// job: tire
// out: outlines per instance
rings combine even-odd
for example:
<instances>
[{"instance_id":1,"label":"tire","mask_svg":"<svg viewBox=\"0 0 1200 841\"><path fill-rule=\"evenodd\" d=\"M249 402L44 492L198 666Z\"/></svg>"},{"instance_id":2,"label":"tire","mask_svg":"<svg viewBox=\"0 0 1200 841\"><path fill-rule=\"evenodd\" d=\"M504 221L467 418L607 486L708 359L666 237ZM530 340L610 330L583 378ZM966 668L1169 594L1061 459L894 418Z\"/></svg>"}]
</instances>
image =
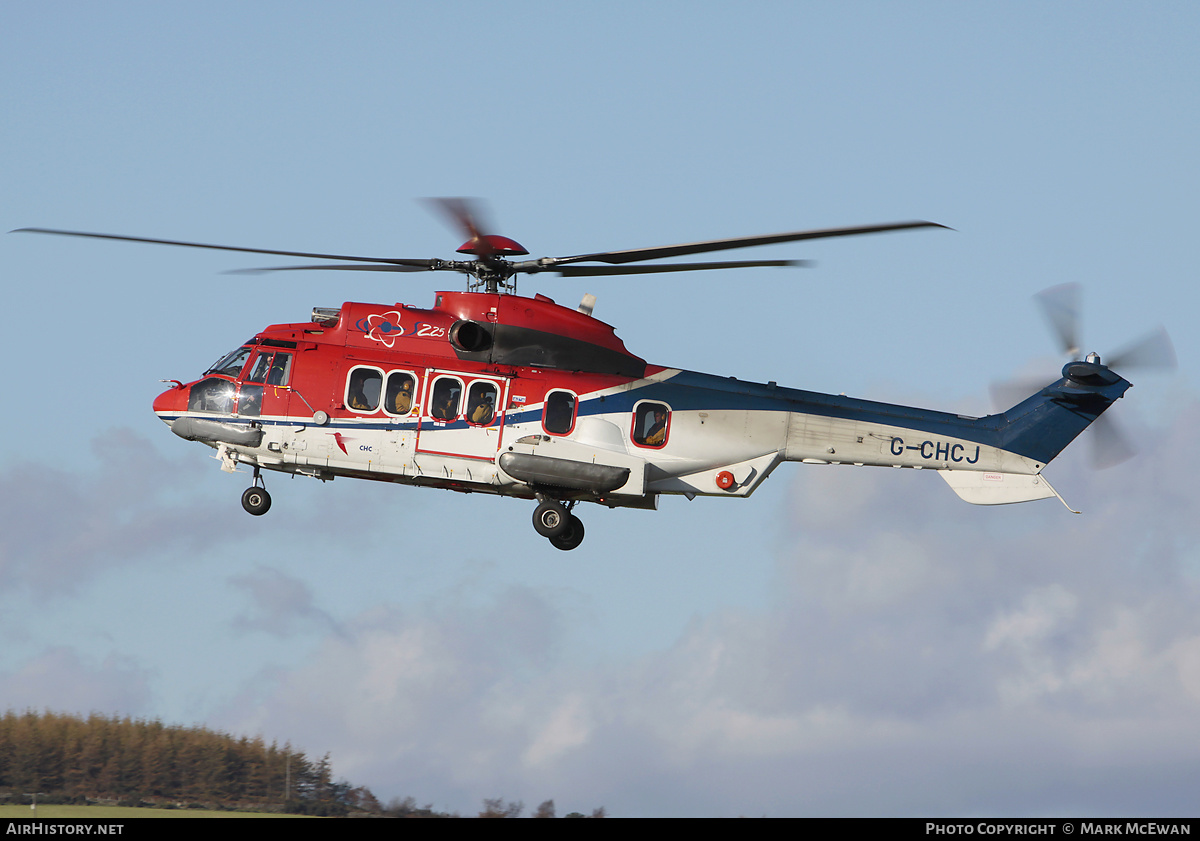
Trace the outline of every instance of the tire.
<instances>
[{"instance_id":1,"label":"tire","mask_svg":"<svg viewBox=\"0 0 1200 841\"><path fill-rule=\"evenodd\" d=\"M266 513L271 508L271 497L265 488L257 487L250 487L243 493L241 502L244 509L251 515L260 516Z\"/></svg>"},{"instance_id":2,"label":"tire","mask_svg":"<svg viewBox=\"0 0 1200 841\"><path fill-rule=\"evenodd\" d=\"M553 538L563 533L569 527L571 516L561 504L553 500L548 500L539 504L535 510L533 517L533 525L538 534L547 538Z\"/></svg>"},{"instance_id":3,"label":"tire","mask_svg":"<svg viewBox=\"0 0 1200 841\"><path fill-rule=\"evenodd\" d=\"M549 538L550 543L556 548L565 551L571 550L579 546L583 541L585 532L583 524L576 516L570 514L567 529L560 535Z\"/></svg>"}]
</instances>

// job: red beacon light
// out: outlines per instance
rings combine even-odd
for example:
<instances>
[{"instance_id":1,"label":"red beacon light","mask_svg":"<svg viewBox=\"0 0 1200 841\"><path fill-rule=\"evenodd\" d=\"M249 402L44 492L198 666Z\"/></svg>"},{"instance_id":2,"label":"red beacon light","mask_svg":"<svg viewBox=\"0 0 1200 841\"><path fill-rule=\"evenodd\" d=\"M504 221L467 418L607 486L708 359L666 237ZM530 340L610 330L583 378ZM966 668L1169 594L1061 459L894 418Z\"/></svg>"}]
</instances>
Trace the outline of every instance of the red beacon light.
<instances>
[{"instance_id":1,"label":"red beacon light","mask_svg":"<svg viewBox=\"0 0 1200 841\"><path fill-rule=\"evenodd\" d=\"M468 254L481 257L490 256L520 256L530 254L527 250L513 239L498 235L482 235L465 243L457 249L457 253Z\"/></svg>"}]
</instances>

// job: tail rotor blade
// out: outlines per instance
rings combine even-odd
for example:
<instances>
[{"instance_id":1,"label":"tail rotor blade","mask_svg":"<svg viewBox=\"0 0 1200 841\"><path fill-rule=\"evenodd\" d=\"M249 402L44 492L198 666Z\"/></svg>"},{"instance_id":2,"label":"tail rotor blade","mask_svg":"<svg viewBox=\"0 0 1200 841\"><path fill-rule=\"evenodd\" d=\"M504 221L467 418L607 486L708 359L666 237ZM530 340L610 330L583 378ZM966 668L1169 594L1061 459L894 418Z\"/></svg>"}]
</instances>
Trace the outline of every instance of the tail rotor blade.
<instances>
[{"instance_id":1,"label":"tail rotor blade","mask_svg":"<svg viewBox=\"0 0 1200 841\"><path fill-rule=\"evenodd\" d=\"M1042 310L1054 333L1063 352L1073 359L1077 358L1080 351L1079 326L1081 306L1081 288L1079 284L1068 283L1045 290L1034 296Z\"/></svg>"},{"instance_id":2,"label":"tail rotor blade","mask_svg":"<svg viewBox=\"0 0 1200 841\"><path fill-rule=\"evenodd\" d=\"M1123 463L1136 455L1137 451L1129 437L1114 418L1107 413L1102 415L1091 424L1092 450L1093 465L1098 469L1105 469Z\"/></svg>"},{"instance_id":3,"label":"tail rotor blade","mask_svg":"<svg viewBox=\"0 0 1200 841\"><path fill-rule=\"evenodd\" d=\"M1170 370L1176 368L1177 360L1173 345L1165 328L1159 328L1112 355L1106 361L1109 367L1116 369Z\"/></svg>"},{"instance_id":4,"label":"tail rotor blade","mask_svg":"<svg viewBox=\"0 0 1200 841\"><path fill-rule=\"evenodd\" d=\"M1000 381L991 383L989 387L989 391L993 407L996 412L1004 412L1013 408L1032 396L1037 394L1049 384L1053 382L1053 378L1047 377L1042 379L1024 379Z\"/></svg>"}]
</instances>

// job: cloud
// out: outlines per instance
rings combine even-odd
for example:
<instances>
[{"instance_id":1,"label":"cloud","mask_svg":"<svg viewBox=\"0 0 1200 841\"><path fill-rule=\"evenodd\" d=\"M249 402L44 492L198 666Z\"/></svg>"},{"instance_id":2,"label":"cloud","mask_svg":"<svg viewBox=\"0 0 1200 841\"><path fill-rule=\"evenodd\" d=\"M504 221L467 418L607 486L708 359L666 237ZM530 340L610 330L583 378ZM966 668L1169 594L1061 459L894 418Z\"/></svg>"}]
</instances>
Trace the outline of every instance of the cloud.
<instances>
[{"instance_id":1,"label":"cloud","mask_svg":"<svg viewBox=\"0 0 1200 841\"><path fill-rule=\"evenodd\" d=\"M261 631L285 637L309 627L336 630L336 622L325 612L316 607L312 592L304 582L271 568L261 567L253 573L229 578L230 584L249 595L255 608L252 612L239 614L234 620L235 628L244 631Z\"/></svg>"},{"instance_id":2,"label":"cloud","mask_svg":"<svg viewBox=\"0 0 1200 841\"><path fill-rule=\"evenodd\" d=\"M1188 491L1199 457L1187 446L1199 413L1191 406L1140 462L1094 475L1065 459L1054 481L1079 497L1088 514L1075 517L1054 501L985 509L964 505L937 477L906 471L814 469L798 474L779 546L773 601L765 610L729 609L695 617L669 648L623 663L594 652L564 651L554 642L571 620L556 594L517 587L486 602L446 602L408 611L385 607L359 616L299 667L273 674L267 694L232 706L221 726L248 732L263 730L332 752L339 772L387 797L398 794L468 811L484 797L555 801L570 808L606 807L623 815L1000 814L1191 814L1200 757L1200 600L1193 567L1200 533Z\"/></svg>"},{"instance_id":3,"label":"cloud","mask_svg":"<svg viewBox=\"0 0 1200 841\"><path fill-rule=\"evenodd\" d=\"M150 700L150 673L126 659L112 654L97 666L86 663L74 649L57 645L10 672L0 674L0 695L6 710L43 709L76 713L97 712L104 714L141 715L148 709Z\"/></svg>"},{"instance_id":4,"label":"cloud","mask_svg":"<svg viewBox=\"0 0 1200 841\"><path fill-rule=\"evenodd\" d=\"M67 592L102 569L150 555L159 556L175 549L208 546L215 540L235 539L244 529L236 522L217 531L211 525L221 518L212 501L190 490L198 480L199 466L195 459L170 460L161 456L149 442L126 428L104 431L90 442L96 465L69 472L31 463L13 464L0 475L0 499L4 499L6 526L0 534L0 584L7 588L26 587L40 594Z\"/></svg>"}]
</instances>

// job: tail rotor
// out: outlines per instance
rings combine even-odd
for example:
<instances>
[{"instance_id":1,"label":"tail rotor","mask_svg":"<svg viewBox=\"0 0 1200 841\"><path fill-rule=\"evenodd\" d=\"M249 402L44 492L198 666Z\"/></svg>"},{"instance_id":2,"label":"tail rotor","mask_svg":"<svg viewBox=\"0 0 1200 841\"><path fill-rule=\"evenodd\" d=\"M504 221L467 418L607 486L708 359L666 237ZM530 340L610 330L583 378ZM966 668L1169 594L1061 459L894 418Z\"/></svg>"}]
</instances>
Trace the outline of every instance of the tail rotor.
<instances>
[{"instance_id":1,"label":"tail rotor","mask_svg":"<svg viewBox=\"0 0 1200 841\"><path fill-rule=\"evenodd\" d=\"M1062 376L1079 384L1092 383L1109 378L1116 379L1117 372L1172 370L1176 365L1176 358L1172 343L1165 329L1160 327L1106 358L1092 352L1081 358L1081 314L1082 288L1079 284L1069 283L1047 289L1034 296L1060 349L1069 359ZM1092 460L1095 467L1102 469L1120 464L1137 454L1130 437L1121 430L1120 425L1110 414L1100 414L1092 424ZM1002 411L1041 389L1050 388L1041 380L1031 385L1012 382L993 384L991 394L998 411Z\"/></svg>"}]
</instances>

